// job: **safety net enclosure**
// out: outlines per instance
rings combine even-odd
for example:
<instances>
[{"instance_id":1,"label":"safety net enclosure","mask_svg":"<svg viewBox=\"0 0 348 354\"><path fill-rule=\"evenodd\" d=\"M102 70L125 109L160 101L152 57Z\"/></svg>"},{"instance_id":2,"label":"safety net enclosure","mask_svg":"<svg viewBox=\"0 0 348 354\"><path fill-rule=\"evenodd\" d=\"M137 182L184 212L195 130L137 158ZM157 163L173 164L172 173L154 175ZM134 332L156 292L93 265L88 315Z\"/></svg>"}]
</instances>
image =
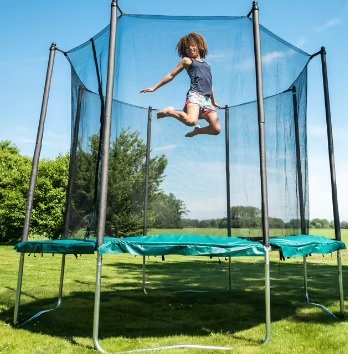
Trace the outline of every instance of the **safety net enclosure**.
<instances>
[{"instance_id":1,"label":"safety net enclosure","mask_svg":"<svg viewBox=\"0 0 348 354\"><path fill-rule=\"evenodd\" d=\"M149 228L165 229L203 225L219 227L222 235L227 235L227 217L231 218L232 236L261 236L261 200L258 126L252 20L247 17L188 17L133 15L118 16L116 64L113 101L106 235L117 236L140 235L143 231L144 205L146 198L148 203L147 220ZM301 211L304 232L308 232L309 205L308 198L306 120L307 84L307 66L309 55L261 27L261 39L266 125L268 198L271 235L288 235L301 233ZM76 146L74 159L76 164L70 201L69 231L71 235L94 235L97 210L101 118L103 114L106 83L109 31L109 25L89 41L67 52L72 69L72 146ZM168 105L182 110L189 85L187 74L182 73L168 85L151 94L139 94L142 88L152 85L178 64L179 60L175 47L180 38L189 32L199 32L206 38L209 48L206 61L211 65L215 95L219 103L227 109L219 111L223 131L217 136L202 135L187 139L184 134L192 129L172 118L156 119L155 113L151 122L151 136L148 142L148 106L155 111ZM150 144L150 153L148 193L145 188L146 160L146 148ZM227 182L230 188L230 216L226 208ZM225 126L225 112L228 108L230 118L228 131ZM229 161L226 161L226 137L229 141ZM226 163L230 172L230 181L226 180ZM198 124L205 125L204 120Z\"/></svg>"},{"instance_id":2,"label":"safety net enclosure","mask_svg":"<svg viewBox=\"0 0 348 354\"><path fill-rule=\"evenodd\" d=\"M13 323L18 322L25 253L62 253L62 265L57 308L61 303L64 278L65 255L97 253L97 264L93 327L94 348L105 353L98 340L103 255L125 253L143 256L143 288L146 293L145 274L146 256L167 254L224 257L229 260L229 289L231 289L231 256L262 256L264 260L266 344L271 338L270 296L270 249L278 249L282 258L303 257L306 299L308 304L318 306L336 317L322 305L310 302L308 295L306 258L313 253L325 254L337 251L340 312L344 313L341 250L346 248L340 237L329 108L325 48L311 56L259 25L257 3L253 1L253 8L247 17L193 17L116 14L117 2L112 0L110 25L88 41L65 53L71 66L71 149L64 231L62 240L28 241L30 218L55 50L55 45L51 46L42 110L39 126L22 239L16 246L16 251L21 252ZM156 119L156 112L165 106L183 107L190 80L185 74L178 75L174 81L154 93L140 94L141 90L156 83L180 62L175 50L179 38L191 32L198 32L207 39L209 50L206 60L211 65L215 97L223 108L218 112L222 127L219 135L200 135L190 138L184 135L192 129L172 118ZM309 213L307 147L307 66L310 60L320 53L322 62L335 228L335 240L309 234ZM182 233L183 226L187 231L199 227L206 229L204 234ZM208 229L218 229L218 236L207 236ZM231 349L223 347L200 347L200 349ZM51 310L35 314L29 321ZM199 124L203 126L207 123L202 119Z\"/></svg>"}]
</instances>

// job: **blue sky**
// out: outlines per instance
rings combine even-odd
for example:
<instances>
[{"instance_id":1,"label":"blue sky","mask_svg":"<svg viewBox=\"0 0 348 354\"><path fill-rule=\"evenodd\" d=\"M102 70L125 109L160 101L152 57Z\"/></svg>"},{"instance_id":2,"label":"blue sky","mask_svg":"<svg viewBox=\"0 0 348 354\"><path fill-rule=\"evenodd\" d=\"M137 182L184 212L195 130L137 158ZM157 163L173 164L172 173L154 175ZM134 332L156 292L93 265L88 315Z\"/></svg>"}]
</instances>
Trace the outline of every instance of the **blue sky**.
<instances>
[{"instance_id":1,"label":"blue sky","mask_svg":"<svg viewBox=\"0 0 348 354\"><path fill-rule=\"evenodd\" d=\"M1 79L0 92L1 101L0 110L0 140L7 139L12 141L28 156L32 155L34 147L50 44L55 41L58 47L64 50L70 49L87 40L105 26L109 20L110 0L45 1L41 0L23 1L2 1L1 3L0 20L0 75ZM348 126L347 111L347 87L348 73L347 65L348 11L348 0L322 1L280 0L259 0L260 20L263 25L276 34L309 53L315 53L323 44L327 51L329 81L335 150L340 213L342 220L348 220L347 186L348 170L346 159ZM327 152L325 118L324 114L320 63L319 58L311 62L309 74L308 113L308 125L310 216L332 219L329 171ZM51 157L68 151L70 132L70 70L65 58L57 53L47 119L42 157ZM251 8L251 1L242 0L236 1L227 0L211 1L201 0L199 9L194 8L196 3L180 0L173 1L155 0L120 0L119 5L126 13L178 15L246 15Z\"/></svg>"}]
</instances>

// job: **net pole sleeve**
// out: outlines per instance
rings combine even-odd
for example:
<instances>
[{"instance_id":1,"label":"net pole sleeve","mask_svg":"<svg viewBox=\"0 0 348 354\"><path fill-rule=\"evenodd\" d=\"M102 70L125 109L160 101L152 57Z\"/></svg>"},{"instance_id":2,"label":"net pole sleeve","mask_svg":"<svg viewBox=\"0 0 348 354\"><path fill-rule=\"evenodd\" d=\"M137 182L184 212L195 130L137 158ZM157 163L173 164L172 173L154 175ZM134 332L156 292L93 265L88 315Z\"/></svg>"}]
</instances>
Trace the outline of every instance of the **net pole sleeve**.
<instances>
[{"instance_id":1,"label":"net pole sleeve","mask_svg":"<svg viewBox=\"0 0 348 354\"><path fill-rule=\"evenodd\" d=\"M71 211L71 202L73 190L73 184L75 176L76 168L76 160L78 139L79 133L81 113L82 98L83 90L80 85L78 92L77 107L73 130L72 142L70 154L68 183L67 192L66 205L64 225L64 238L69 238L69 223Z\"/></svg>"},{"instance_id":2,"label":"net pole sleeve","mask_svg":"<svg viewBox=\"0 0 348 354\"><path fill-rule=\"evenodd\" d=\"M103 145L102 143L101 165L100 186L100 193L98 213L97 236L97 243L98 247L104 242L104 238L106 219L108 184L109 160L110 141L111 129L111 119L113 98L114 82L116 47L116 36L117 14L116 1L112 1L111 8L110 32L109 45L108 66L107 77L104 122L102 134Z\"/></svg>"},{"instance_id":3,"label":"net pole sleeve","mask_svg":"<svg viewBox=\"0 0 348 354\"><path fill-rule=\"evenodd\" d=\"M54 62L56 50L56 44L52 43L50 48L50 52L49 57L46 75L44 90L39 122L34 153L32 163L32 169L31 173L29 189L27 199L25 217L22 235L22 243L28 240L29 231L30 227L30 222L32 210L37 176L39 164L40 155L41 151L44 128L46 118L49 95L51 85Z\"/></svg>"},{"instance_id":4,"label":"net pole sleeve","mask_svg":"<svg viewBox=\"0 0 348 354\"><path fill-rule=\"evenodd\" d=\"M230 135L230 124L229 126L230 115L229 108L226 104L225 109L225 157L226 179L226 192L227 224L227 231L229 238L231 235L231 213L230 192L230 143L229 139Z\"/></svg>"},{"instance_id":5,"label":"net pole sleeve","mask_svg":"<svg viewBox=\"0 0 348 354\"><path fill-rule=\"evenodd\" d=\"M150 168L150 164L151 142L151 136L152 114L152 107L148 107L147 128L147 139L146 148L145 169L145 186L144 205L144 209L143 230L143 235L147 235L148 221L148 215L149 193L149 184Z\"/></svg>"},{"instance_id":6,"label":"net pole sleeve","mask_svg":"<svg viewBox=\"0 0 348 354\"><path fill-rule=\"evenodd\" d=\"M340 220L338 206L338 204L336 178L335 166L334 151L331 116L330 103L328 80L327 70L326 55L326 51L324 46L321 49L322 77L323 79L323 86L325 106L326 122L327 131L328 149L330 169L331 184L332 200L334 221L335 233L335 240L341 240Z\"/></svg>"},{"instance_id":7,"label":"net pole sleeve","mask_svg":"<svg viewBox=\"0 0 348 354\"><path fill-rule=\"evenodd\" d=\"M304 205L303 184L301 162L300 140L298 118L299 120L298 112L298 108L297 91L295 85L292 88L293 112L294 117L295 137L296 159L296 165L298 185L299 202L300 216L301 233L306 235L307 230L306 226L305 213Z\"/></svg>"},{"instance_id":8,"label":"net pole sleeve","mask_svg":"<svg viewBox=\"0 0 348 354\"><path fill-rule=\"evenodd\" d=\"M266 159L265 123L263 89L262 67L261 54L260 32L259 19L259 10L257 2L254 0L252 9L253 13L253 28L254 50L255 59L256 81L257 105L259 129L259 143L261 187L262 215L263 243L267 247L269 247L269 233L268 210L268 199L267 182Z\"/></svg>"}]
</instances>

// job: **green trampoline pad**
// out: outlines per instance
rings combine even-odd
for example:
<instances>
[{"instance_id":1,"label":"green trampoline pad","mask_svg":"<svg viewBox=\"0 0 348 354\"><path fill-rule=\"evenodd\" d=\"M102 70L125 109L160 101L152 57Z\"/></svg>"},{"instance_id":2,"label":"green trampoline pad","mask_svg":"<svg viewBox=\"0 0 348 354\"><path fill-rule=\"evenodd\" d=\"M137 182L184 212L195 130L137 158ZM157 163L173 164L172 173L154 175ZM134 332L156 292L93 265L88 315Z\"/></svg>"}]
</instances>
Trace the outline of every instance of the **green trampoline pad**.
<instances>
[{"instance_id":1,"label":"green trampoline pad","mask_svg":"<svg viewBox=\"0 0 348 354\"><path fill-rule=\"evenodd\" d=\"M263 245L258 242L251 241L239 238L233 237L198 235L190 235L177 234L173 235L160 235L142 236L123 238L117 238L105 237L103 245L99 247L100 254L113 254L128 253L134 255L146 256L165 255L173 254L177 255L194 256L219 256L223 257L246 256L261 256L265 255L265 249Z\"/></svg>"},{"instance_id":2,"label":"green trampoline pad","mask_svg":"<svg viewBox=\"0 0 348 354\"><path fill-rule=\"evenodd\" d=\"M311 254L328 254L336 251L342 249L346 248L345 244L341 241L329 239L323 236L309 235L295 235L297 236L275 237L270 238L270 243L272 248L281 251L284 257L288 258L295 257L302 257L307 256Z\"/></svg>"},{"instance_id":3,"label":"green trampoline pad","mask_svg":"<svg viewBox=\"0 0 348 354\"><path fill-rule=\"evenodd\" d=\"M81 240L83 239L60 239L58 240L42 240L21 242L16 245L15 248L17 252L28 253L46 253L69 254L93 254L96 248L96 239Z\"/></svg>"}]
</instances>

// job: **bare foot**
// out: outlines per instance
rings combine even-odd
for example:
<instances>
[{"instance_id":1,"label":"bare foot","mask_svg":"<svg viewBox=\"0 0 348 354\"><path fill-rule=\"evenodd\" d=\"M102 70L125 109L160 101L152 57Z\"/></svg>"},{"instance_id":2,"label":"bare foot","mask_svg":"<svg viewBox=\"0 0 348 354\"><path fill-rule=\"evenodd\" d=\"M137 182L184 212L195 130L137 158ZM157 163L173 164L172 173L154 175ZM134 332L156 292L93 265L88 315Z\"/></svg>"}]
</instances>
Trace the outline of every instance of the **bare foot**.
<instances>
[{"instance_id":1,"label":"bare foot","mask_svg":"<svg viewBox=\"0 0 348 354\"><path fill-rule=\"evenodd\" d=\"M198 134L198 132L201 127L199 125L195 125L194 129L190 132L185 135L185 137L192 137Z\"/></svg>"},{"instance_id":2,"label":"bare foot","mask_svg":"<svg viewBox=\"0 0 348 354\"><path fill-rule=\"evenodd\" d=\"M163 109L157 113L157 118L162 118L168 116L170 111L172 111L175 109L172 107L167 107Z\"/></svg>"}]
</instances>

